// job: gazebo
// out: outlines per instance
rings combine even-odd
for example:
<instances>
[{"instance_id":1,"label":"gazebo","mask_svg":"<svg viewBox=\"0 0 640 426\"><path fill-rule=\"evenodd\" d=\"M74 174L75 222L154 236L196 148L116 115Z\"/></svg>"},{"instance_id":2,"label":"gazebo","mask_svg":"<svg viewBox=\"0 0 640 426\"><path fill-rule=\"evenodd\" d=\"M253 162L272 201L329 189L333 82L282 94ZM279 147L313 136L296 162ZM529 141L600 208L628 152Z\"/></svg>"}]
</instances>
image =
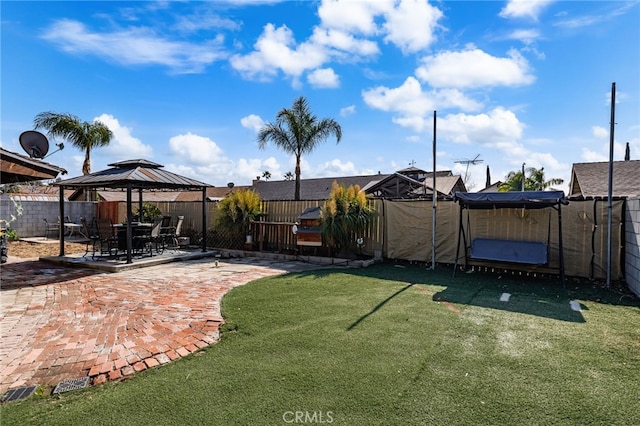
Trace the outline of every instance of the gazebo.
<instances>
[{"instance_id":1,"label":"gazebo","mask_svg":"<svg viewBox=\"0 0 640 426\"><path fill-rule=\"evenodd\" d=\"M60 181L52 184L60 187L59 210L61 218L65 217L64 204L64 189L68 188L89 190L100 189L117 189L126 190L127 230L126 246L127 256L126 263L132 263L132 238L133 234L132 219L132 195L135 190L138 194L138 200L141 211L144 191L164 190L201 191L202 195L202 251L206 253L206 188L211 185L164 170L162 165L143 159L137 159L108 164L111 168L89 174ZM64 256L64 233L61 232L60 243L60 256Z\"/></svg>"}]
</instances>

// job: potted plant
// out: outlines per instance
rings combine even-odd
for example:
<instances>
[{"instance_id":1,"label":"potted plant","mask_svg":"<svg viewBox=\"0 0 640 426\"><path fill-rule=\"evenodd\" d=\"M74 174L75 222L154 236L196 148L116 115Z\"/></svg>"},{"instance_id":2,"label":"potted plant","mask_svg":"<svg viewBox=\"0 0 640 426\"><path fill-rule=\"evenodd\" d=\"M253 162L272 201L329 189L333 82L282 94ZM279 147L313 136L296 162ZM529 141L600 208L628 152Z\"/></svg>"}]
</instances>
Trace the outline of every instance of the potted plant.
<instances>
[{"instance_id":1,"label":"potted plant","mask_svg":"<svg viewBox=\"0 0 640 426\"><path fill-rule=\"evenodd\" d=\"M251 222L261 214L261 201L258 193L253 190L245 189L247 190L238 190L233 192L227 197L218 203L218 215L216 221L216 226L237 235L241 235L245 237L245 244L253 244L253 237L251 233Z\"/></svg>"},{"instance_id":2,"label":"potted plant","mask_svg":"<svg viewBox=\"0 0 640 426\"><path fill-rule=\"evenodd\" d=\"M323 239L328 246L333 249L335 253L344 252L353 255L356 246L360 255L364 244L364 234L375 216L375 211L370 207L365 195L358 185L354 185L347 187L334 182L330 196L322 208L321 221Z\"/></svg>"}]
</instances>

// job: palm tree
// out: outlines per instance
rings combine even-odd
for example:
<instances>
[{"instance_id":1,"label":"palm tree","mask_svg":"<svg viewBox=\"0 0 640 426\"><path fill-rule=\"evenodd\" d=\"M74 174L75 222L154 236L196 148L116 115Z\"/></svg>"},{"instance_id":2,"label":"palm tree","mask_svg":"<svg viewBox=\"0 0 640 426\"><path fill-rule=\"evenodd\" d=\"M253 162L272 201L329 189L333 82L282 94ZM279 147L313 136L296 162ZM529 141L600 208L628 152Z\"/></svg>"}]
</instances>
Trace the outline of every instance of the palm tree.
<instances>
[{"instance_id":1,"label":"palm tree","mask_svg":"<svg viewBox=\"0 0 640 426\"><path fill-rule=\"evenodd\" d=\"M91 173L90 153L93 148L108 145L113 137L113 134L106 125L99 121L90 122L82 121L76 116L69 114L61 114L50 112L42 112L35 117L34 122L35 128L45 128L51 137L61 137L67 139L75 147L85 152L85 157L82 168L83 175L87 175Z\"/></svg>"},{"instance_id":2,"label":"palm tree","mask_svg":"<svg viewBox=\"0 0 640 426\"><path fill-rule=\"evenodd\" d=\"M524 175L524 189L527 191L541 191L549 189L553 190L552 185L559 185L565 181L560 178L552 178L548 180L545 180L544 167L538 169L531 167L525 170L529 176ZM499 192L516 191L521 191L523 175L521 171L512 171L508 173L505 181L499 187Z\"/></svg>"},{"instance_id":3,"label":"palm tree","mask_svg":"<svg viewBox=\"0 0 640 426\"><path fill-rule=\"evenodd\" d=\"M263 150L269 141L296 158L295 177L295 200L300 200L300 176L301 172L300 165L302 154L310 153L320 143L325 141L330 136L334 134L339 144L342 134L341 126L334 120L329 118L318 119L310 110L307 100L302 96L295 100L291 108L284 108L278 112L275 123L270 122L260 129L258 136L259 147Z\"/></svg>"},{"instance_id":4,"label":"palm tree","mask_svg":"<svg viewBox=\"0 0 640 426\"><path fill-rule=\"evenodd\" d=\"M289 181L293 180L294 177L292 172L288 171L284 174L284 177L285 181Z\"/></svg>"},{"instance_id":5,"label":"palm tree","mask_svg":"<svg viewBox=\"0 0 640 426\"><path fill-rule=\"evenodd\" d=\"M271 178L271 173L267 170L262 173L262 177L267 181Z\"/></svg>"}]
</instances>

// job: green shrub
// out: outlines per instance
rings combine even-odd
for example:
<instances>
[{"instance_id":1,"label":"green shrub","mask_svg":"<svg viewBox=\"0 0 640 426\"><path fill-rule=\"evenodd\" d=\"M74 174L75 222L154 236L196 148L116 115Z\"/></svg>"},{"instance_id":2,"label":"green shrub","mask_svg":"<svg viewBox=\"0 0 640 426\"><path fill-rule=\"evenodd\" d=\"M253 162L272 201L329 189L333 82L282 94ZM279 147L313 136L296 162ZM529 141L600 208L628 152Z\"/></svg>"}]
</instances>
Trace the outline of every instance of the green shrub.
<instances>
[{"instance_id":1,"label":"green shrub","mask_svg":"<svg viewBox=\"0 0 640 426\"><path fill-rule=\"evenodd\" d=\"M142 210L142 214L140 214L140 209L134 210L134 215L138 216L140 222L151 222L157 217L162 216L162 212L156 205L149 203L143 203Z\"/></svg>"},{"instance_id":2,"label":"green shrub","mask_svg":"<svg viewBox=\"0 0 640 426\"><path fill-rule=\"evenodd\" d=\"M250 229L250 222L261 214L261 201L258 193L253 190L237 190L227 197L220 201L217 208L218 213L215 225L226 231L246 235Z\"/></svg>"},{"instance_id":3,"label":"green shrub","mask_svg":"<svg viewBox=\"0 0 640 426\"><path fill-rule=\"evenodd\" d=\"M339 185L334 181L330 197L325 203L322 210L322 232L325 243L330 247L334 249L336 253L342 250L352 250L359 239L363 238L376 213L369 205L365 195L358 185L349 186Z\"/></svg>"},{"instance_id":4,"label":"green shrub","mask_svg":"<svg viewBox=\"0 0 640 426\"><path fill-rule=\"evenodd\" d=\"M16 231L12 229L7 229L3 231L6 235L7 236L7 240L12 241L18 241L19 239L19 237Z\"/></svg>"}]
</instances>

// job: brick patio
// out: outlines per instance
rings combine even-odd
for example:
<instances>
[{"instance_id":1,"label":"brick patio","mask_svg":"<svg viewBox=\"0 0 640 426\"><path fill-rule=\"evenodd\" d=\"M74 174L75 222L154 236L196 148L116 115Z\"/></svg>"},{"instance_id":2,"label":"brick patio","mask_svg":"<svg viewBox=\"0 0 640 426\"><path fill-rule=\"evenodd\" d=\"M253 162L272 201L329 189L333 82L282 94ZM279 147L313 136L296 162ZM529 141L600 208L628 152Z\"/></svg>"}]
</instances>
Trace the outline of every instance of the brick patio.
<instances>
[{"instance_id":1,"label":"brick patio","mask_svg":"<svg viewBox=\"0 0 640 426\"><path fill-rule=\"evenodd\" d=\"M281 262L255 258L223 259L217 269L213 259L202 259L161 265L117 273L110 273L52 265L33 259L28 260L12 258L1 269L1 301L0 394L11 388L29 385L55 385L63 380L89 376L94 384L120 379L146 369L170 362L215 342L219 339L219 327L223 320L220 311L220 299L230 289L262 277L319 267L299 262Z\"/></svg>"}]
</instances>

